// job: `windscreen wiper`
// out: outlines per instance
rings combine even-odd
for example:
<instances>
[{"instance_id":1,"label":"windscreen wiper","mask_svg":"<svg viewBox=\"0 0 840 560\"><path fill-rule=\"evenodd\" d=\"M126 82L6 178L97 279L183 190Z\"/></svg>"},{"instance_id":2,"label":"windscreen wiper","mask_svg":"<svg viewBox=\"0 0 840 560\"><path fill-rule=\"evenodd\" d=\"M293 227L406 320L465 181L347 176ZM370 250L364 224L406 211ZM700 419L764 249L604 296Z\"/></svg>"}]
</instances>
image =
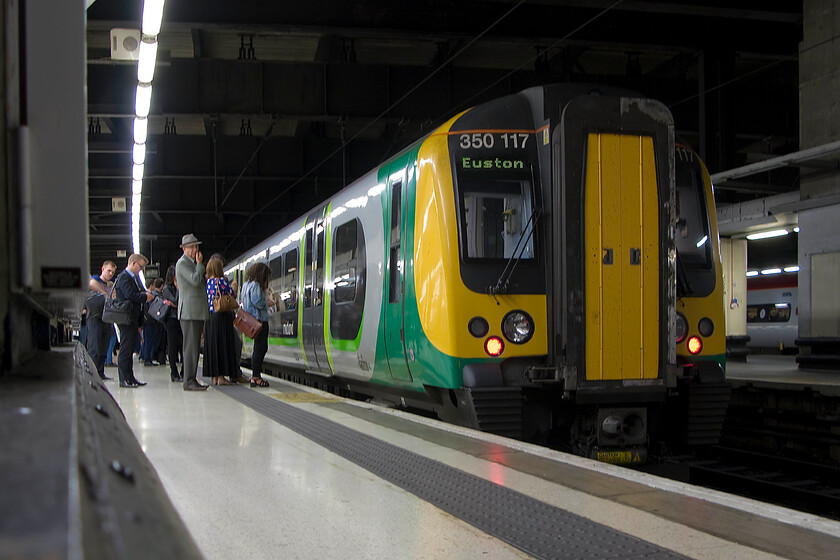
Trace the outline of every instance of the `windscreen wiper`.
<instances>
[{"instance_id":1,"label":"windscreen wiper","mask_svg":"<svg viewBox=\"0 0 840 560\"><path fill-rule=\"evenodd\" d=\"M500 276L495 283L487 287L487 293L491 295L506 293L509 286L509 282L518 263L521 259L521 256L527 246L527 241L531 239L535 233L537 220L541 213L541 207L536 207L529 218L505 267Z\"/></svg>"}]
</instances>

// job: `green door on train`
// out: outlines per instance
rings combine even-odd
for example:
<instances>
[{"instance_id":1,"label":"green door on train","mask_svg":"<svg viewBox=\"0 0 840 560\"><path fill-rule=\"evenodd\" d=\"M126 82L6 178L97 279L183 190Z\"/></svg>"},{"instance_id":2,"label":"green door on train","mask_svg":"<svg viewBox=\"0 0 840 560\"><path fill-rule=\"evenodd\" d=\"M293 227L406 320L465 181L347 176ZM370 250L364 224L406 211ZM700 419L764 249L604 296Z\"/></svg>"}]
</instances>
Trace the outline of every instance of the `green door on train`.
<instances>
[{"instance_id":1,"label":"green door on train","mask_svg":"<svg viewBox=\"0 0 840 560\"><path fill-rule=\"evenodd\" d=\"M405 209L406 203L405 188L406 182L403 172L390 176L388 183L388 188L390 212L387 212L388 222L386 226L387 257L385 303L384 333L389 367L392 377L396 380L412 381L407 358L405 340L405 304L406 240Z\"/></svg>"}]
</instances>

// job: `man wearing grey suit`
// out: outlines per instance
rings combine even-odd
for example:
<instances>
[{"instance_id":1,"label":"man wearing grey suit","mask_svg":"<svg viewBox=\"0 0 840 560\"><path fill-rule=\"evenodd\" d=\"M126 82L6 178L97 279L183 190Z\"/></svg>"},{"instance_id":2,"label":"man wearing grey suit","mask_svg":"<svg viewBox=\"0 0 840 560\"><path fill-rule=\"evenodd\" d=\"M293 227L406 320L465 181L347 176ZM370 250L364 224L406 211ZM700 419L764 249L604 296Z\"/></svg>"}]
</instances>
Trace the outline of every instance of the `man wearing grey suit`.
<instances>
[{"instance_id":1,"label":"man wearing grey suit","mask_svg":"<svg viewBox=\"0 0 840 560\"><path fill-rule=\"evenodd\" d=\"M202 242L197 239L193 233L182 236L183 256L176 262L176 280L179 293L178 314L183 334L183 390L188 391L199 391L207 389L207 385L200 384L196 379L201 335L205 320L210 316L206 292L205 267L199 246Z\"/></svg>"}]
</instances>

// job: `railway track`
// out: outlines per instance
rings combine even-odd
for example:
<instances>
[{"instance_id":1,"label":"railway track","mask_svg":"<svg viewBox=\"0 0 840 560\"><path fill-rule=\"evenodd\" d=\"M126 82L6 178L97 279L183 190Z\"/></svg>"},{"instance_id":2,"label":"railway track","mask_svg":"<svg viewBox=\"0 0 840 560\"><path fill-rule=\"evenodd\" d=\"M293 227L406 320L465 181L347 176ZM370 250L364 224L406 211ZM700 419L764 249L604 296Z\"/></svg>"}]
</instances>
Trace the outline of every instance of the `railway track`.
<instances>
[{"instance_id":1,"label":"railway track","mask_svg":"<svg viewBox=\"0 0 840 560\"><path fill-rule=\"evenodd\" d=\"M694 484L825 517L840 520L840 468L832 466L725 447L713 447L702 457L695 457L686 461L688 482Z\"/></svg>"}]
</instances>

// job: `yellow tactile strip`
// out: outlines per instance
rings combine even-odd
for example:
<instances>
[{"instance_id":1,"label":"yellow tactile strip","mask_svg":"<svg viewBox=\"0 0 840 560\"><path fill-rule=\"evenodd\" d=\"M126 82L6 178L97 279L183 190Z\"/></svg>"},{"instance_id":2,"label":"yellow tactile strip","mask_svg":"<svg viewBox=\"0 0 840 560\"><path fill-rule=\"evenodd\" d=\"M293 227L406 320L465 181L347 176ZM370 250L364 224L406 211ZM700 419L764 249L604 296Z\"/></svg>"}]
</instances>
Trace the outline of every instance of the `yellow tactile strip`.
<instances>
[{"instance_id":1,"label":"yellow tactile strip","mask_svg":"<svg viewBox=\"0 0 840 560\"><path fill-rule=\"evenodd\" d=\"M271 393L267 395L282 401L290 403L312 403L335 402L339 402L340 399L333 397L326 396L313 393L303 392L294 392L292 393Z\"/></svg>"}]
</instances>

